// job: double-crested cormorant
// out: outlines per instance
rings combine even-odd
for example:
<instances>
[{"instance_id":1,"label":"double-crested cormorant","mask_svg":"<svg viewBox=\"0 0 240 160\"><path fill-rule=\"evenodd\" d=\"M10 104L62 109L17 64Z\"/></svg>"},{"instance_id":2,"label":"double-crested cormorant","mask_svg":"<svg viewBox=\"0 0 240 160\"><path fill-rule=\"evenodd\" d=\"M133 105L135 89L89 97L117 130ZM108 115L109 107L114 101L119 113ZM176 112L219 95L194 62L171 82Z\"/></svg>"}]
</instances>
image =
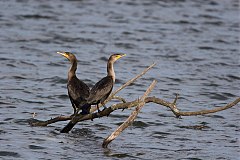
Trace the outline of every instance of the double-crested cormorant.
<instances>
[{"instance_id":1,"label":"double-crested cormorant","mask_svg":"<svg viewBox=\"0 0 240 160\"><path fill-rule=\"evenodd\" d=\"M103 102L107 99L111 92L113 88L113 86L115 82L115 74L113 66L114 62L120 58L126 55L127 54L114 54L112 55L111 55L108 61L107 66L107 76L103 78L93 86L94 87L90 90L90 94L88 98L87 99L87 103L93 105L97 105L98 111L99 112L100 112L98 104L100 103L104 106Z\"/></svg>"},{"instance_id":2,"label":"double-crested cormorant","mask_svg":"<svg viewBox=\"0 0 240 160\"><path fill-rule=\"evenodd\" d=\"M56 53L60 54L68 59L71 63L71 67L69 68L68 75L68 81L67 85L68 93L72 106L74 110L74 114L75 114L79 111L78 110L82 109L82 114L88 114L90 109L90 105L86 104L87 101L86 100L89 96L89 88L83 81L79 80L76 76L77 64L77 60L74 54L73 54L69 52L58 52Z\"/></svg>"}]
</instances>

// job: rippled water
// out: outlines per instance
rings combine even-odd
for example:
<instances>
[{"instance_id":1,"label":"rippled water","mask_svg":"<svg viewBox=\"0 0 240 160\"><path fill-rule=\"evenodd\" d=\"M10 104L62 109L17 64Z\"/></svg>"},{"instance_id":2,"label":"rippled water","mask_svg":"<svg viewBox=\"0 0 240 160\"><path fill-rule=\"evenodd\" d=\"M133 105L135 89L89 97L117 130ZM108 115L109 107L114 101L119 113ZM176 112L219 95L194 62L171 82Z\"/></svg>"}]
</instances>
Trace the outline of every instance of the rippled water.
<instances>
[{"instance_id":1,"label":"rippled water","mask_svg":"<svg viewBox=\"0 0 240 160\"><path fill-rule=\"evenodd\" d=\"M11 1L0 1L0 132L0 158L5 159L232 159L237 159L239 155L239 105L227 110L213 114L203 116L175 118L171 112L163 107L155 104L147 104L137 118L135 123L111 144L108 149L102 149L101 144L104 138L110 134L127 116L131 111L117 111L107 118L96 119L92 121L86 121L76 126L70 134L60 134L59 130L68 122L59 122L46 127L29 127L28 120L32 117L32 113L37 112L37 119L48 119L54 116L72 114L72 109L67 95L66 84L67 72L69 65L68 61L56 53L56 51L70 51L75 53L79 61L78 76L91 86L106 74L106 60L112 52L120 52L127 53L127 56L118 61L115 66L117 78L116 88L154 62L158 65L135 83L118 94L130 101L141 96L154 78L159 82L151 94L169 101L174 100L174 93L180 93L178 104L179 108L184 111L193 111L203 109L209 109L215 106L221 106L232 101L238 97L240 88L239 53L239 2L235 0L227 0L193 1L187 0L171 1L141 0L129 1L92 0L66 1L41 1L13 0ZM195 130L190 126L205 125L205 130Z\"/></svg>"}]
</instances>

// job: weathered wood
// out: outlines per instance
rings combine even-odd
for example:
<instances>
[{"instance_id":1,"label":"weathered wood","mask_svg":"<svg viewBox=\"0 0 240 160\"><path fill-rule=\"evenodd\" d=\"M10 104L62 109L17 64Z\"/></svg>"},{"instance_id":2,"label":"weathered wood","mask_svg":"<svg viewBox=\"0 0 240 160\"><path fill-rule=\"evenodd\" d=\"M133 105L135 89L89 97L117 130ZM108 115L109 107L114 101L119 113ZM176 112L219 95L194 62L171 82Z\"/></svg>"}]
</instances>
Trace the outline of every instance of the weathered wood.
<instances>
[{"instance_id":1,"label":"weathered wood","mask_svg":"<svg viewBox=\"0 0 240 160\"><path fill-rule=\"evenodd\" d=\"M140 97L139 103L138 105L128 118L127 118L125 122L120 125L113 133L106 138L104 140L102 146L103 148L107 148L108 144L121 134L121 132L127 128L128 126L132 124L132 123L136 118L138 114L145 104L145 99L150 93L156 84L157 82L155 79L152 83L141 98Z\"/></svg>"},{"instance_id":2,"label":"weathered wood","mask_svg":"<svg viewBox=\"0 0 240 160\"><path fill-rule=\"evenodd\" d=\"M176 107L173 103L172 103L156 97L146 97L144 101L146 103L154 103L171 109L175 116L194 116L206 114L214 113L228 109L233 107L237 105L240 101L240 97L239 97L232 102L225 105L226 106L218 107L213 109L196 111L182 112L181 111L175 112L177 111L174 112L173 106ZM93 113L86 115L78 115L74 118L79 122L87 120L90 120L101 117L107 116L113 112L114 111L120 109L126 109L131 108L136 106L140 103L139 99L137 99L135 100L130 102L114 104L99 113ZM47 126L47 125L61 121L65 121L70 120L74 117L72 115L70 116L58 116L54 118L48 119L50 120L43 121L35 119L31 119L29 120L29 124L32 126Z\"/></svg>"}]
</instances>

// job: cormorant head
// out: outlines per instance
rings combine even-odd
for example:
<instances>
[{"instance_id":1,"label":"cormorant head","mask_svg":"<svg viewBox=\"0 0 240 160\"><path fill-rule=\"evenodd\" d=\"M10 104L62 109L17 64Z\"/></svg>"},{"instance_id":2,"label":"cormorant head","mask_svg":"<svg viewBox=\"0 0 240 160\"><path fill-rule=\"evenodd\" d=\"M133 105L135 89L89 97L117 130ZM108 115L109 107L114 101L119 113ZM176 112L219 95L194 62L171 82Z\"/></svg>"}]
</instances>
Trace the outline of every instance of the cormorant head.
<instances>
[{"instance_id":1,"label":"cormorant head","mask_svg":"<svg viewBox=\"0 0 240 160\"><path fill-rule=\"evenodd\" d=\"M109 61L114 62L124 56L126 56L126 54L123 54L119 53L117 54L112 54L109 59Z\"/></svg>"},{"instance_id":2,"label":"cormorant head","mask_svg":"<svg viewBox=\"0 0 240 160\"><path fill-rule=\"evenodd\" d=\"M58 52L56 53L60 54L65 57L70 61L72 61L76 60L76 59L75 55L69 52Z\"/></svg>"}]
</instances>

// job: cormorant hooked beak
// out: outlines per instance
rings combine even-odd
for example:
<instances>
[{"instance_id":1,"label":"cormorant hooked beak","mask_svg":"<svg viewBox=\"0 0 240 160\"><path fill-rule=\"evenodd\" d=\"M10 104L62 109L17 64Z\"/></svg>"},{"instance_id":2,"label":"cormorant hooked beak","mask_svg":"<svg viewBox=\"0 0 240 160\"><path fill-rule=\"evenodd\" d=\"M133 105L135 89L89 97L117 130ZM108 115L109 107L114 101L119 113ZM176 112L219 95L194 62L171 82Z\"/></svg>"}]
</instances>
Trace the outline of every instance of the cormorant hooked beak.
<instances>
[{"instance_id":1,"label":"cormorant hooked beak","mask_svg":"<svg viewBox=\"0 0 240 160\"><path fill-rule=\"evenodd\" d=\"M118 54L116 57L116 59L118 59L122 57L126 56L126 54Z\"/></svg>"},{"instance_id":2,"label":"cormorant hooked beak","mask_svg":"<svg viewBox=\"0 0 240 160\"><path fill-rule=\"evenodd\" d=\"M68 54L65 53L67 52L56 52L59 54L67 58L68 59L69 58Z\"/></svg>"}]
</instances>

